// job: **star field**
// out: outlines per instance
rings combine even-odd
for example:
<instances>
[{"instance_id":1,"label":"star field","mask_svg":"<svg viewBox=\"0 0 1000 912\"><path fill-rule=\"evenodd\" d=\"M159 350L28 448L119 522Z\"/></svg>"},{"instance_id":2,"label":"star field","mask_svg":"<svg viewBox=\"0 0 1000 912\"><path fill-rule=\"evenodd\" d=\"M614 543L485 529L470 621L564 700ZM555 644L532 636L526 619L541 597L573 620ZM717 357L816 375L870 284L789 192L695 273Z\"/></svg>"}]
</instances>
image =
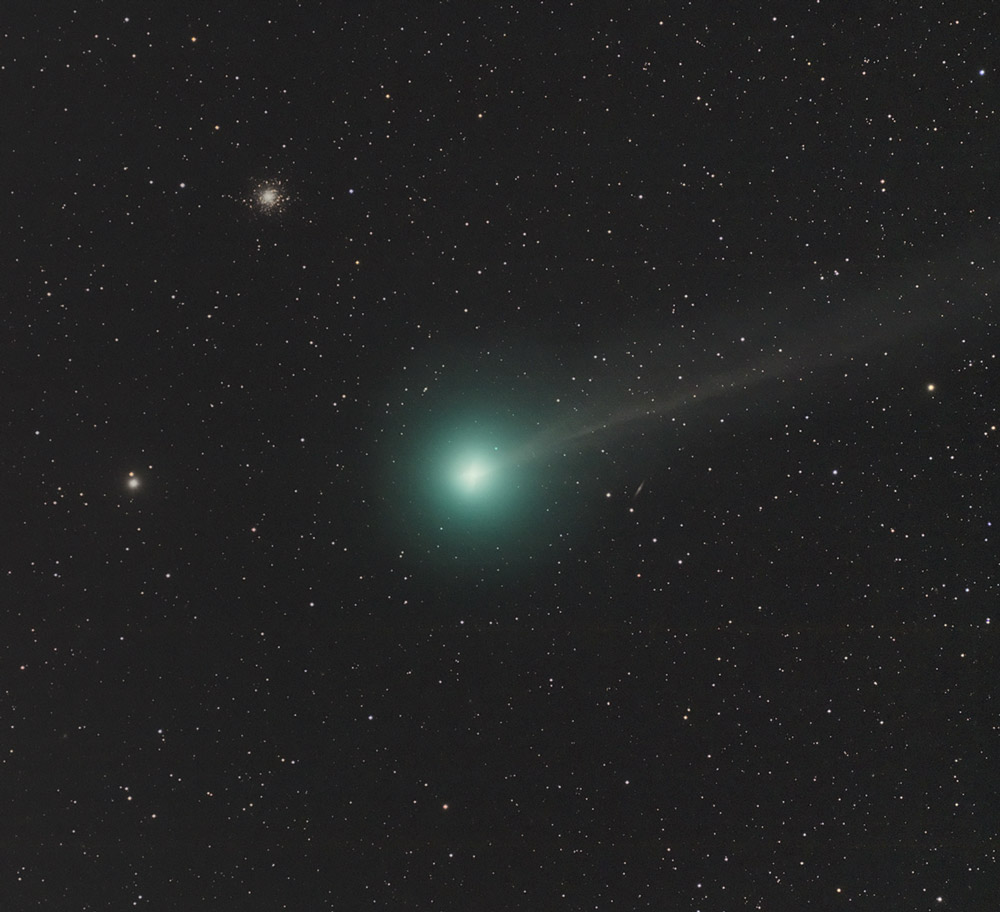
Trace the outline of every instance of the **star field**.
<instances>
[{"instance_id":1,"label":"star field","mask_svg":"<svg viewBox=\"0 0 1000 912\"><path fill-rule=\"evenodd\" d=\"M1000 894L997 852L997 492L998 94L992 9L981 3L802 5L382 3L344 7L307 1L222 10L180 6L14 11L4 24L2 69L10 82L5 149L5 538L0 636L5 909L418 910L990 910Z\"/></svg>"}]
</instances>

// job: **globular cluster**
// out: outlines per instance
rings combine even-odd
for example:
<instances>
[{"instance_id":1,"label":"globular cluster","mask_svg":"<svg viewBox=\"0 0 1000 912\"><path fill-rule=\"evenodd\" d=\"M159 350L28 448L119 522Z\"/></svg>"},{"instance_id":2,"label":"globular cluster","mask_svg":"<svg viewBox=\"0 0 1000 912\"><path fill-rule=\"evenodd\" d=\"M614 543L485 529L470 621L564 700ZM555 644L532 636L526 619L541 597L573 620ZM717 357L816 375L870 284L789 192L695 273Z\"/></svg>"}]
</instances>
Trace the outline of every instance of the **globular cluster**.
<instances>
[{"instance_id":1,"label":"globular cluster","mask_svg":"<svg viewBox=\"0 0 1000 912\"><path fill-rule=\"evenodd\" d=\"M684 910L991 910L997 908L998 498L997 308L1000 117L993 8L985 3L616 4L255 3L252 13L181 1L115 10L84 2L54 18L46 4L14 4L3 20L4 71L22 90L5 94L4 160L3 505L0 766L5 910Z\"/></svg>"},{"instance_id":2,"label":"globular cluster","mask_svg":"<svg viewBox=\"0 0 1000 912\"><path fill-rule=\"evenodd\" d=\"M249 202L252 209L261 215L270 217L280 215L286 211L289 200L288 194L283 183L279 181L265 181L257 184L253 190Z\"/></svg>"}]
</instances>

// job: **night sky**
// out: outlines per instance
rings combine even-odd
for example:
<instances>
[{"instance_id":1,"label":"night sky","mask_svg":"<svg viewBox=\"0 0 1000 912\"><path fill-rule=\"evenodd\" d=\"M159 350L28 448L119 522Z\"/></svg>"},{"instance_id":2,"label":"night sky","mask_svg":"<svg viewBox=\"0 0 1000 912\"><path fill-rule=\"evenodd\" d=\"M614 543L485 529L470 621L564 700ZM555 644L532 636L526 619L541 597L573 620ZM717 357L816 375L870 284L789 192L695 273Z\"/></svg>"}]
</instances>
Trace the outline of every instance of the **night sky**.
<instances>
[{"instance_id":1,"label":"night sky","mask_svg":"<svg viewBox=\"0 0 1000 912\"><path fill-rule=\"evenodd\" d=\"M991 3L329 3L253 3L24 4L0 24L2 86L3 546L0 562L0 906L5 910L401 910L575 912L586 910L994 910L1000 906L997 651L1000 511L997 294L1000 289L1000 72Z\"/></svg>"}]
</instances>

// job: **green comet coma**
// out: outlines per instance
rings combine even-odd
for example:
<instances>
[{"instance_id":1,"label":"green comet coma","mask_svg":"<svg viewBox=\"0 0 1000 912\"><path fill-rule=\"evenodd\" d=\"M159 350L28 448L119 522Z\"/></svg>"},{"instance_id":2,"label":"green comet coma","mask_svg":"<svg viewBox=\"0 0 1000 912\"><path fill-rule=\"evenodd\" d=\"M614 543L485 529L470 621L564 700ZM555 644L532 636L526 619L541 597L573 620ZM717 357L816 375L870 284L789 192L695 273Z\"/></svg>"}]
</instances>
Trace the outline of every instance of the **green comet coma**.
<instances>
[{"instance_id":1,"label":"green comet coma","mask_svg":"<svg viewBox=\"0 0 1000 912\"><path fill-rule=\"evenodd\" d=\"M441 520L455 527L488 527L511 520L511 508L520 484L516 468L505 463L503 446L492 433L476 434L446 435L434 448L427 466L429 472L430 508Z\"/></svg>"},{"instance_id":2,"label":"green comet coma","mask_svg":"<svg viewBox=\"0 0 1000 912\"><path fill-rule=\"evenodd\" d=\"M419 560L472 571L478 568L518 564L538 551L537 491L530 467L516 464L515 454L522 430L486 407L471 415L468 410L454 411L443 421L429 422L407 448L395 451L391 487L386 493L385 531L399 541L400 550Z\"/></svg>"}]
</instances>

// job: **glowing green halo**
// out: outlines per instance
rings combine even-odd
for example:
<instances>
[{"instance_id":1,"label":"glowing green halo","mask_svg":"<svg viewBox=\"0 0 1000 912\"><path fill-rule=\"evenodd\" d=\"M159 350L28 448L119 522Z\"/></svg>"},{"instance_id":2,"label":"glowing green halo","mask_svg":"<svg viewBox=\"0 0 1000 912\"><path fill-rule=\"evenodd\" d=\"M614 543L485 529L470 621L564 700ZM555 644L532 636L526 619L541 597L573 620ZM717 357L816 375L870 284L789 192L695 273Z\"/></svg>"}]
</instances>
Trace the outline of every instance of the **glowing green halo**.
<instances>
[{"instance_id":1,"label":"glowing green halo","mask_svg":"<svg viewBox=\"0 0 1000 912\"><path fill-rule=\"evenodd\" d=\"M495 455L499 448L494 447L492 460L490 454L473 452L464 454L457 459L450 470L453 476L453 482L457 495L471 498L483 498L490 495L491 490L495 490L495 485L499 473Z\"/></svg>"},{"instance_id":2,"label":"glowing green halo","mask_svg":"<svg viewBox=\"0 0 1000 912\"><path fill-rule=\"evenodd\" d=\"M482 486L482 482L489 476L490 469L480 461L476 460L468 464L468 466L461 470L458 477L459 482L469 493L473 493Z\"/></svg>"},{"instance_id":3,"label":"glowing green halo","mask_svg":"<svg viewBox=\"0 0 1000 912\"><path fill-rule=\"evenodd\" d=\"M539 542L539 512L546 513L546 507L540 500L533 467L520 462L516 456L524 436L522 415L499 411L493 403L478 402L472 407L463 402L459 408L443 409L437 420L429 420L405 435L406 446L394 448L380 499L386 513L378 522L400 553L424 566L438 566L452 572L480 574L488 568L495 572L518 567L537 558L545 546Z\"/></svg>"},{"instance_id":4,"label":"glowing green halo","mask_svg":"<svg viewBox=\"0 0 1000 912\"><path fill-rule=\"evenodd\" d=\"M504 503L511 484L516 484L512 477L509 466L505 464L498 434L487 433L473 435L463 434L458 440L447 435L440 443L440 450L434 458L434 473L437 477L432 485L439 512L453 520L461 518L465 522L492 524L505 518Z\"/></svg>"}]
</instances>

